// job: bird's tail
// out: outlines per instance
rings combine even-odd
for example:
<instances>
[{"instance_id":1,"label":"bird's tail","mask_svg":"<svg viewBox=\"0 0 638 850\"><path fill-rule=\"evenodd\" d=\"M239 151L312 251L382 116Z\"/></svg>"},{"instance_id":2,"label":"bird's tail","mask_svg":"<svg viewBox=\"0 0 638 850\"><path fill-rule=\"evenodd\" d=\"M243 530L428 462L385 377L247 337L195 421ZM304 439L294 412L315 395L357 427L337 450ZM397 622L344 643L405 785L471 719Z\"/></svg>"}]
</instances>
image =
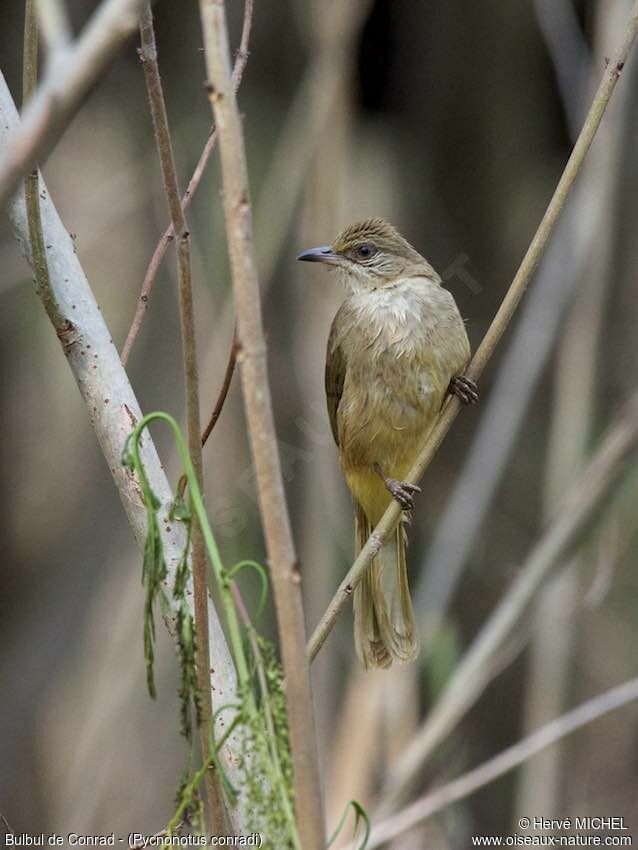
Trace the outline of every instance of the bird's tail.
<instances>
[{"instance_id":1,"label":"bird's tail","mask_svg":"<svg viewBox=\"0 0 638 850\"><path fill-rule=\"evenodd\" d=\"M403 525L400 521L394 531L390 534L363 578L354 590L354 622L355 644L358 657L365 668L390 666L394 660L403 663L413 660L418 652L418 643L408 583L406 564L406 537ZM360 505L355 505L355 546L358 555L373 529Z\"/></svg>"}]
</instances>

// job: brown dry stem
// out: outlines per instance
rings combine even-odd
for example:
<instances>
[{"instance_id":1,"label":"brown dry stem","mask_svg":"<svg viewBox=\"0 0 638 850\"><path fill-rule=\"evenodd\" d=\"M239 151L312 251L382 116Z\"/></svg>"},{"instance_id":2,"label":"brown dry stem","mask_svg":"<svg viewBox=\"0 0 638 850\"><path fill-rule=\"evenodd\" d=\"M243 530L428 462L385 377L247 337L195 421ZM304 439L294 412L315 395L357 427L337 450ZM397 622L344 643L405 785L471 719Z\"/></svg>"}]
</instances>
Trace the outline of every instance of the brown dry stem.
<instances>
[{"instance_id":1,"label":"brown dry stem","mask_svg":"<svg viewBox=\"0 0 638 850\"><path fill-rule=\"evenodd\" d=\"M151 6L148 2L143 10L140 21L141 48L139 52L144 72L166 196L171 216L173 230L177 237L177 264L184 377L185 382L188 447L200 489L203 493L203 471L200 434L200 422L198 376L192 285L190 237L181 201L170 133L159 69ZM206 552L200 525L193 510L191 533L195 621L197 636L196 668L201 705L199 728L203 759L207 761L209 757L209 727L212 714L208 622L208 593L206 579ZM219 834L225 831L226 822L222 790L218 775L211 770L206 773L205 782L209 811L213 828Z\"/></svg>"},{"instance_id":2,"label":"brown dry stem","mask_svg":"<svg viewBox=\"0 0 638 850\"><path fill-rule=\"evenodd\" d=\"M266 352L252 230L252 221L243 130L230 73L230 56L224 3L217 0L200 0L208 78L208 90L218 129L221 157L226 225L235 299L239 342L239 361L247 420L277 613L280 643L284 668L294 776L296 816L303 850L323 850L325 843L322 799L318 766L308 660L305 650L305 629L301 595L301 581L291 531L283 484L267 371Z\"/></svg>"},{"instance_id":3,"label":"brown dry stem","mask_svg":"<svg viewBox=\"0 0 638 850\"><path fill-rule=\"evenodd\" d=\"M172 220L162 235L154 251L145 274L132 323L121 353L121 359L123 366L127 364L133 346L136 340L145 317L151 292L163 259L170 243L174 238L174 230ZM248 47L252 23L253 9L253 0L245 0L244 17L240 46L237 52L232 77L235 90L239 87L248 60ZM186 212L194 195L197 190L217 142L217 128L212 128L181 202L183 211Z\"/></svg>"}]
</instances>

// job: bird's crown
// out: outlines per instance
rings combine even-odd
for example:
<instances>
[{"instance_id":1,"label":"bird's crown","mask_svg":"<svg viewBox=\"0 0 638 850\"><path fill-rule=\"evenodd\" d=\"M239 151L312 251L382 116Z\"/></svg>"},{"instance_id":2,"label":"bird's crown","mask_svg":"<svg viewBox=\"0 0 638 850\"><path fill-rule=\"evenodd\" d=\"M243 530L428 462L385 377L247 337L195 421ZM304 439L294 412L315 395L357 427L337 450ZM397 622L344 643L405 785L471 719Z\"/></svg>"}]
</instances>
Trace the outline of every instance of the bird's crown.
<instances>
[{"instance_id":1,"label":"bird's crown","mask_svg":"<svg viewBox=\"0 0 638 850\"><path fill-rule=\"evenodd\" d=\"M393 225L379 217L364 220L350 225L341 232L334 242L332 248L337 253L346 255L365 246L369 246L378 252L396 256L415 261L422 258Z\"/></svg>"}]
</instances>

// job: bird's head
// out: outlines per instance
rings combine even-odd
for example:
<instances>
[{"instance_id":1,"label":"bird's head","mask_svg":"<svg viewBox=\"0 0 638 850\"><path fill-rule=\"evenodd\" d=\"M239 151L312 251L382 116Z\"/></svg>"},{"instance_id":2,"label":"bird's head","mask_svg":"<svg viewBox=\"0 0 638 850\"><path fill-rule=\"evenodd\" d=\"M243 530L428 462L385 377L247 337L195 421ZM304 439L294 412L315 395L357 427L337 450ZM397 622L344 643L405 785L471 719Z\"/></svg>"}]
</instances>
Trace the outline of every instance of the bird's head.
<instances>
[{"instance_id":1,"label":"bird's head","mask_svg":"<svg viewBox=\"0 0 638 850\"><path fill-rule=\"evenodd\" d=\"M340 270L346 286L356 291L376 289L391 285L400 279L411 277L427 277L437 282L440 280L430 265L401 235L396 228L381 218L373 218L351 225L343 230L331 245L311 249L300 254L297 259L304 261L322 262Z\"/></svg>"}]
</instances>

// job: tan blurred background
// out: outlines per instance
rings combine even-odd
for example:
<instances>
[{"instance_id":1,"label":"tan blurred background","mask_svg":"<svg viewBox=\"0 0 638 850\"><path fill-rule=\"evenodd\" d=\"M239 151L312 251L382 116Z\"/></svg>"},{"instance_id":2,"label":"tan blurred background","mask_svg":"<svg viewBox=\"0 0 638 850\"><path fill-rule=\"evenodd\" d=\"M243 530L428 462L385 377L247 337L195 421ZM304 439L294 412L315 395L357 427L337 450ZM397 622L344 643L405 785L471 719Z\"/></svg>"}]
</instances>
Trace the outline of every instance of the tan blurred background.
<instances>
[{"instance_id":1,"label":"tan blurred background","mask_svg":"<svg viewBox=\"0 0 638 850\"><path fill-rule=\"evenodd\" d=\"M620 36L627 0L446 1L326 0L271 3L256 0L249 60L239 97L246 133L274 401L296 541L300 552L309 626L314 626L351 559L352 519L323 403L324 341L342 294L329 274L294 262L301 249L327 242L349 221L370 215L387 216L430 259L456 297L475 348L496 311L557 182L592 87ZM141 630L141 561L73 380L6 223L0 224L3 564L0 654L3 690L0 724L0 808L15 831L158 831L169 816L183 757L177 726L176 673L171 643L161 634L157 703L145 694ZM441 614L418 663L393 674L361 676L354 661L350 613L341 619L313 668L329 824L353 795L372 810L383 778L491 609L504 593L567 483L638 379L638 163L633 142L638 126L638 62L631 61L582 179L583 189L555 246L546 292L557 292L573 278L582 296L564 318L550 296L538 308L558 324L536 383L526 389L510 455L452 587L445 588L446 540L429 548L518 330L508 333L482 382L482 407L463 413L426 476L414 519L410 563L415 594ZM567 708L636 674L638 640L635 488L630 481L567 575L524 622L482 697L422 773L419 790L457 775ZM125 339L147 262L168 220L140 66L131 40L81 110L42 170L118 345ZM473 832L509 833L518 815L623 815L638 841L637 713L629 708L589 727L549 754L488 787L395 847L464 848ZM223 376L233 326L217 164L214 158L191 209L203 405L209 413ZM182 187L191 174L210 127L197 4L155 3L160 62ZM209 511L226 560L264 557L237 380L204 457ZM181 417L182 395L174 262L169 250L128 368L143 410L164 409ZM4 0L0 33L0 68L19 97L23 3ZM519 366L521 387L542 341L530 332ZM227 4L235 44L241 31L242 3ZM76 32L93 5L69 0ZM165 433L156 437L173 477L179 472ZM497 431L485 445L498 457L504 445ZM275 635L270 609L263 630ZM530 293L516 319L532 307ZM462 510L451 528L463 529Z\"/></svg>"}]
</instances>

